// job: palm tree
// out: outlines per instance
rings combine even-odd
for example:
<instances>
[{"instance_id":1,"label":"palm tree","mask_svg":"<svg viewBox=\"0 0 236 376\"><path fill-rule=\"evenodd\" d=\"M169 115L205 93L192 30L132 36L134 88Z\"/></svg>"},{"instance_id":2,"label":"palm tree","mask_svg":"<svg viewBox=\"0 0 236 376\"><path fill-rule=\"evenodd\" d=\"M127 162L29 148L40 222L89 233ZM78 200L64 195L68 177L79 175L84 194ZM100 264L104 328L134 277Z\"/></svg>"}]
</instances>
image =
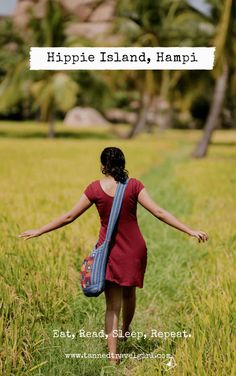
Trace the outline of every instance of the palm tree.
<instances>
[{"instance_id":1,"label":"palm tree","mask_svg":"<svg viewBox=\"0 0 236 376\"><path fill-rule=\"evenodd\" d=\"M49 73L44 75L41 79L31 83L30 90L34 98L36 103L40 109L41 113L41 119L48 122L48 136L51 138L55 136L55 132L54 127L56 110L60 110L65 112L69 109L75 104L77 96L78 88L77 84L73 80L68 74L61 72L51 74Z\"/></svg>"},{"instance_id":2,"label":"palm tree","mask_svg":"<svg viewBox=\"0 0 236 376\"><path fill-rule=\"evenodd\" d=\"M232 11L232 0L225 0L222 5L221 15L217 26L213 45L216 47L216 52L215 67L213 72L215 79L215 84L213 96L209 114L206 120L202 137L196 147L192 154L193 157L200 158L206 156L207 152L213 133L217 126L225 97L228 84L229 72L230 66L232 66L233 58L232 60L233 53L232 49L235 48L236 17L235 12Z\"/></svg>"},{"instance_id":3,"label":"palm tree","mask_svg":"<svg viewBox=\"0 0 236 376\"><path fill-rule=\"evenodd\" d=\"M203 21L203 17L196 13L186 2L181 0L177 1L163 0L156 2L150 0L146 1L138 0L127 2L123 0L118 1L116 28L117 32L125 34L124 44L131 46L157 47L166 46L198 46L206 43L209 31L199 28L199 23ZM128 136L132 137L144 129L147 121L147 116L154 97L158 95L168 104L167 112L171 115L174 99L176 94L175 90L183 76L188 75L188 72L182 71L166 71L141 71L136 73L137 88L140 94L140 106L137 123L135 123ZM167 116L164 128L169 126L171 121L171 117Z\"/></svg>"},{"instance_id":4,"label":"palm tree","mask_svg":"<svg viewBox=\"0 0 236 376\"><path fill-rule=\"evenodd\" d=\"M164 19L161 15L165 1L160 1L158 5L157 2L137 0L130 2L119 0L117 7L117 15L115 25L115 31L124 35L123 45L134 46L142 46L146 47L162 45L163 37L165 33L160 32L164 29ZM140 99L140 105L137 119L127 137L132 138L144 129L146 125L148 112L152 102L154 95L158 92L159 86L157 83L160 79L160 72L145 70L147 71L136 71L135 79ZM166 6L164 11L167 11Z\"/></svg>"},{"instance_id":5,"label":"palm tree","mask_svg":"<svg viewBox=\"0 0 236 376\"><path fill-rule=\"evenodd\" d=\"M27 101L27 92L26 88L28 83L29 70L28 69L28 62L25 57L28 52L23 38L14 28L13 24L10 18L7 18L0 21L0 44L2 47L0 50L0 94L1 98L0 105L0 111L5 112L8 108L12 108L19 100L20 97Z\"/></svg>"},{"instance_id":6,"label":"palm tree","mask_svg":"<svg viewBox=\"0 0 236 376\"><path fill-rule=\"evenodd\" d=\"M20 37L17 46L17 52L12 55L17 55L9 65L5 76L0 86L0 93L3 99L0 105L0 109L2 110L16 103L21 99L25 97L33 97L35 101L34 106L40 109L40 116L41 120L48 122L48 136L52 138L55 134L54 127L55 114L56 110L66 111L74 105L77 99L78 86L73 79L71 74L59 72L35 71L29 71L29 46L66 46L70 43L75 43L75 40L69 40L65 34L66 23L71 19L66 15L62 6L58 0L48 0L46 4L45 14L43 18L37 18L37 14L34 13L34 7L30 8L28 27L28 32L26 31L24 36ZM19 35L14 29L13 35Z\"/></svg>"}]
</instances>

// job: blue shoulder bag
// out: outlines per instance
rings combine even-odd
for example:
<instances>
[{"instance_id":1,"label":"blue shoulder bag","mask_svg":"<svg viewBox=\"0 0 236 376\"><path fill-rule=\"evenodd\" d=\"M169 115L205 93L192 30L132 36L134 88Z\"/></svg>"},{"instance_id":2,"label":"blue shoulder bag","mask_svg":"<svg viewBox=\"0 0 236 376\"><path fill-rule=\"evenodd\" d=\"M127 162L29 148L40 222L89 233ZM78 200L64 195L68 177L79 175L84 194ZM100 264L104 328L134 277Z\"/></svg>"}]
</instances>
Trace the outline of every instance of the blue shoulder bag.
<instances>
[{"instance_id":1,"label":"blue shoulder bag","mask_svg":"<svg viewBox=\"0 0 236 376\"><path fill-rule=\"evenodd\" d=\"M100 295L104 290L105 286L105 279L107 260L111 238L116 223L119 215L123 199L124 194L129 178L123 183L119 182L116 191L113 201L111 210L105 239L103 243L97 248L98 241L89 256L86 257L83 261L81 269L81 284L82 290L85 295L89 297L96 297Z\"/></svg>"}]
</instances>

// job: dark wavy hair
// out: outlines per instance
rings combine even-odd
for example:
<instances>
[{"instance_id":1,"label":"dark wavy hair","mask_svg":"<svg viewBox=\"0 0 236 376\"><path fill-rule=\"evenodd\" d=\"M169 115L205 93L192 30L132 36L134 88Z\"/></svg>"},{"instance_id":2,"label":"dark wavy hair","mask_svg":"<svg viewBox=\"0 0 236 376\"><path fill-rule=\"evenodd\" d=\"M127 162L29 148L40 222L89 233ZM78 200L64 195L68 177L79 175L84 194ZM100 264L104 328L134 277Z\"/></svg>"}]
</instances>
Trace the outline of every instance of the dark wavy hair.
<instances>
[{"instance_id":1,"label":"dark wavy hair","mask_svg":"<svg viewBox=\"0 0 236 376\"><path fill-rule=\"evenodd\" d=\"M100 156L100 160L103 166L102 171L102 173L106 175L107 174L111 175L117 182L121 182L121 183L125 182L128 177L128 172L125 168L125 158L124 154L121 149L120 149L116 147L106 147L102 152Z\"/></svg>"}]
</instances>

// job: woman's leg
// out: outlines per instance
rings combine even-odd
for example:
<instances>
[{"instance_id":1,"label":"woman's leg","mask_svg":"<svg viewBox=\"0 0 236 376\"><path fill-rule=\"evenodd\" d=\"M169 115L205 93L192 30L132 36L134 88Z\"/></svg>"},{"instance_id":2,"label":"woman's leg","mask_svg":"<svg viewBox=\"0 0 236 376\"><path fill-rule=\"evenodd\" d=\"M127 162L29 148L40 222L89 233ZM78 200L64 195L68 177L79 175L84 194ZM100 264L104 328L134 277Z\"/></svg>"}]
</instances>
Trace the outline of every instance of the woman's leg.
<instances>
[{"instance_id":1,"label":"woman's leg","mask_svg":"<svg viewBox=\"0 0 236 376\"><path fill-rule=\"evenodd\" d=\"M129 326L133 318L135 312L136 302L136 287L134 286L130 287L126 286L123 286L122 297L122 305L123 317L122 336L124 336L125 332L129 330Z\"/></svg>"},{"instance_id":2,"label":"woman's leg","mask_svg":"<svg viewBox=\"0 0 236 376\"><path fill-rule=\"evenodd\" d=\"M115 359L111 360L116 362L117 346L117 337L113 336L113 330L118 330L119 314L120 314L122 299L122 287L112 282L106 281L105 290L106 305L105 326L105 330L108 337L107 339L109 352L114 355Z\"/></svg>"}]
</instances>

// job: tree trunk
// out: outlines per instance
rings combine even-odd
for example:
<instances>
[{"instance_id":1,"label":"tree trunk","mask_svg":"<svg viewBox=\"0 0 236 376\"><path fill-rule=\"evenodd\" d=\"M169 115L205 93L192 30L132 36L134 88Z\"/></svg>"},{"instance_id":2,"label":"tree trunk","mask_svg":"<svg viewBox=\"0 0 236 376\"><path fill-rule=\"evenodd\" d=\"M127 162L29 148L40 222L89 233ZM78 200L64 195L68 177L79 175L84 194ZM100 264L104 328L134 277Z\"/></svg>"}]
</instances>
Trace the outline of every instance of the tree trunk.
<instances>
[{"instance_id":1,"label":"tree trunk","mask_svg":"<svg viewBox=\"0 0 236 376\"><path fill-rule=\"evenodd\" d=\"M197 158L201 158L206 156L213 132L215 129L221 112L227 86L228 74L228 65L229 64L225 63L221 74L216 81L214 91L212 103L210 109L205 125L202 138L201 138L192 154L193 157Z\"/></svg>"},{"instance_id":2,"label":"tree trunk","mask_svg":"<svg viewBox=\"0 0 236 376\"><path fill-rule=\"evenodd\" d=\"M132 138L145 129L147 121L147 117L149 108L151 101L151 96L147 93L143 93L141 103L141 105L137 121L133 126L129 134L128 133L128 138Z\"/></svg>"},{"instance_id":3,"label":"tree trunk","mask_svg":"<svg viewBox=\"0 0 236 376\"><path fill-rule=\"evenodd\" d=\"M50 113L48 125L48 137L50 138L54 138L55 136L55 131L54 127L55 121L55 114L53 108Z\"/></svg>"},{"instance_id":4,"label":"tree trunk","mask_svg":"<svg viewBox=\"0 0 236 376\"><path fill-rule=\"evenodd\" d=\"M161 133L162 133L168 129L172 128L174 120L174 111L171 105L169 103L169 108L166 109L161 111L159 115L160 117L161 115L162 119L161 123L158 128L158 132Z\"/></svg>"}]
</instances>

